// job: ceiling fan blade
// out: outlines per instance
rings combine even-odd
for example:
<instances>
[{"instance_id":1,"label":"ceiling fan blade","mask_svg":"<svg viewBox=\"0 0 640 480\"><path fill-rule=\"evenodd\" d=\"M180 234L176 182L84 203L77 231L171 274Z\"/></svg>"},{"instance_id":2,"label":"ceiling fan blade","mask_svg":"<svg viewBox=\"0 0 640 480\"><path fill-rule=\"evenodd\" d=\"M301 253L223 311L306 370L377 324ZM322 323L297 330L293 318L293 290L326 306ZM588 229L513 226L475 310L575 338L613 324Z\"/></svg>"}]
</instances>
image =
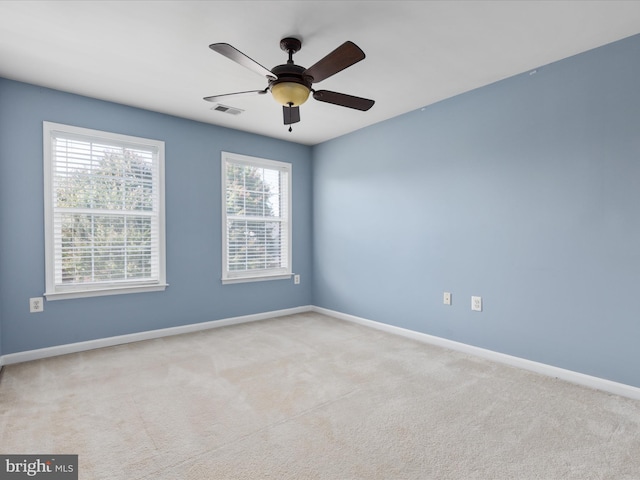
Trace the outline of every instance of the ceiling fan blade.
<instances>
[{"instance_id":1,"label":"ceiling fan blade","mask_svg":"<svg viewBox=\"0 0 640 480\"><path fill-rule=\"evenodd\" d=\"M233 61L251 70L260 75L276 79L272 72L232 46L226 43L216 43L209 46L211 49L223 55Z\"/></svg>"},{"instance_id":2,"label":"ceiling fan blade","mask_svg":"<svg viewBox=\"0 0 640 480\"><path fill-rule=\"evenodd\" d=\"M352 65L364 59L366 54L355 44L351 41L347 41L306 70L303 74L313 77L313 83L317 83L322 81Z\"/></svg>"},{"instance_id":3,"label":"ceiling fan blade","mask_svg":"<svg viewBox=\"0 0 640 480\"><path fill-rule=\"evenodd\" d=\"M203 99L210 102L216 102L225 97L235 96L250 95L259 94L257 95L262 95L267 93L268 89L258 90L240 92L225 94L211 96L205 97Z\"/></svg>"},{"instance_id":4,"label":"ceiling fan blade","mask_svg":"<svg viewBox=\"0 0 640 480\"><path fill-rule=\"evenodd\" d=\"M363 111L367 111L374 105L375 101L373 100L363 98L326 90L313 91L313 98L320 101Z\"/></svg>"},{"instance_id":5,"label":"ceiling fan blade","mask_svg":"<svg viewBox=\"0 0 640 480\"><path fill-rule=\"evenodd\" d=\"M283 116L285 125L289 125L300 121L300 114L298 106L283 106Z\"/></svg>"}]
</instances>

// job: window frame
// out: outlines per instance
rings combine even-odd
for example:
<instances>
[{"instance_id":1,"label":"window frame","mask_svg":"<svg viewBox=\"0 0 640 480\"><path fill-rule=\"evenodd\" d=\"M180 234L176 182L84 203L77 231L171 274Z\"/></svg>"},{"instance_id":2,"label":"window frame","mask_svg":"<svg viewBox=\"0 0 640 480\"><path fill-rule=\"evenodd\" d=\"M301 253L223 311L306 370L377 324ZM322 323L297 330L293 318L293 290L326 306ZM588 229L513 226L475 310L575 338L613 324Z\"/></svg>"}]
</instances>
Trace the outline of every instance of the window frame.
<instances>
[{"instance_id":1,"label":"window frame","mask_svg":"<svg viewBox=\"0 0 640 480\"><path fill-rule=\"evenodd\" d=\"M168 285L166 281L165 185L164 166L165 162L164 141L137 137L45 121L43 125L44 200L45 260L45 297L49 300L56 300L157 291L164 291ZM151 244L156 245L153 262L157 272L153 279L137 280L124 280L68 285L56 282L56 263L62 261L56 258L57 247L55 237L54 215L56 210L54 185L55 177L53 169L54 160L53 143L54 136L63 137L66 135L70 138L83 138L91 142L111 143L120 146L125 146L154 151L154 160L157 164L157 179L153 180L154 188L157 187L157 210L152 221L157 223L157 240Z\"/></svg>"},{"instance_id":2,"label":"window frame","mask_svg":"<svg viewBox=\"0 0 640 480\"><path fill-rule=\"evenodd\" d=\"M292 269L292 234L293 230L292 223L292 163L222 151L221 156L221 183L222 205L221 209L222 217L221 221L222 251L222 276L221 280L223 284L228 284L263 281L289 279L293 276ZM280 199L281 201L280 208L283 213L281 222L286 226L285 240L286 244L286 251L285 256L286 266L272 269L229 271L228 266L228 255L227 206L226 202L227 188L227 179L226 170L229 163L252 166L286 173L285 193L281 193ZM282 199L282 195L287 198Z\"/></svg>"}]
</instances>

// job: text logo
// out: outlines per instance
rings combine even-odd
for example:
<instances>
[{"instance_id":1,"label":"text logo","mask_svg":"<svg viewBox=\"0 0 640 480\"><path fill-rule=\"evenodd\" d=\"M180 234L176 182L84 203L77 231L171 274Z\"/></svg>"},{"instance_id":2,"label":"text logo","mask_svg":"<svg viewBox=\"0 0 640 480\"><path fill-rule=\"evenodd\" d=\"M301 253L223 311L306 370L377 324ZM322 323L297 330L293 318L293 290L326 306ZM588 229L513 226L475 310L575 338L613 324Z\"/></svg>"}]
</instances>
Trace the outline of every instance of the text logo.
<instances>
[{"instance_id":1,"label":"text logo","mask_svg":"<svg viewBox=\"0 0 640 480\"><path fill-rule=\"evenodd\" d=\"M36 479L51 480L78 480L78 455L0 455L0 480Z\"/></svg>"}]
</instances>

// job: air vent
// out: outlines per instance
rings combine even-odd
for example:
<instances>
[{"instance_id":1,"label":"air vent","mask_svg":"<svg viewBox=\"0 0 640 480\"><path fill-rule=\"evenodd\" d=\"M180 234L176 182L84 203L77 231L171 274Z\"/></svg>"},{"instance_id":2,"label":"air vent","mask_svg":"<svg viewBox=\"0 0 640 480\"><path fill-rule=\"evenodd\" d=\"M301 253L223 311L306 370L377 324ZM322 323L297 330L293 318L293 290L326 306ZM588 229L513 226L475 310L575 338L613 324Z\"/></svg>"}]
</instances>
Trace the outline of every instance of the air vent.
<instances>
[{"instance_id":1,"label":"air vent","mask_svg":"<svg viewBox=\"0 0 640 480\"><path fill-rule=\"evenodd\" d=\"M221 112L233 115L238 115L245 111L234 107L227 106L222 104L219 104L212 108L212 110Z\"/></svg>"}]
</instances>

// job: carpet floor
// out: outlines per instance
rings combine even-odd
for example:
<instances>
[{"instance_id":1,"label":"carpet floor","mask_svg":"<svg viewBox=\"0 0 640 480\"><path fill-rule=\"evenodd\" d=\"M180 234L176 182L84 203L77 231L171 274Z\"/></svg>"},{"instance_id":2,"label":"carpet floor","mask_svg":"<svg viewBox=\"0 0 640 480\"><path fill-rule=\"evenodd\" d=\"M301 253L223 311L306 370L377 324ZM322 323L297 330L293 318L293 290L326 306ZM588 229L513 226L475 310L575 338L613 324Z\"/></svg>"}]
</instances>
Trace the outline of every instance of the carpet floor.
<instances>
[{"instance_id":1,"label":"carpet floor","mask_svg":"<svg viewBox=\"0 0 640 480\"><path fill-rule=\"evenodd\" d=\"M0 383L0 454L78 454L80 480L319 479L640 479L640 402L594 390L314 313L289 316L5 366Z\"/></svg>"}]
</instances>

